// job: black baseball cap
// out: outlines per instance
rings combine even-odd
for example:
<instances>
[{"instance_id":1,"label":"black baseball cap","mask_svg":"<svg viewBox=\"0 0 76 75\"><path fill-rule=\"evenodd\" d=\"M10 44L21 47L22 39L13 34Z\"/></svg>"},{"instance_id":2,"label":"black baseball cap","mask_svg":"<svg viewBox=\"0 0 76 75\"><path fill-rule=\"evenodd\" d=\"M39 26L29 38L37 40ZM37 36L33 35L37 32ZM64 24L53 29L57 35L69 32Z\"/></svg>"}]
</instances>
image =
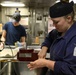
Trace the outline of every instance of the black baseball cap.
<instances>
[{"instance_id":1,"label":"black baseball cap","mask_svg":"<svg viewBox=\"0 0 76 75\"><path fill-rule=\"evenodd\" d=\"M51 18L61 17L69 14L73 11L74 11L73 7L74 3L72 0L70 3L64 2L59 2L50 7L49 12Z\"/></svg>"},{"instance_id":2,"label":"black baseball cap","mask_svg":"<svg viewBox=\"0 0 76 75\"><path fill-rule=\"evenodd\" d=\"M20 13L14 13L12 17L16 22L19 22L21 18L21 17Z\"/></svg>"}]
</instances>

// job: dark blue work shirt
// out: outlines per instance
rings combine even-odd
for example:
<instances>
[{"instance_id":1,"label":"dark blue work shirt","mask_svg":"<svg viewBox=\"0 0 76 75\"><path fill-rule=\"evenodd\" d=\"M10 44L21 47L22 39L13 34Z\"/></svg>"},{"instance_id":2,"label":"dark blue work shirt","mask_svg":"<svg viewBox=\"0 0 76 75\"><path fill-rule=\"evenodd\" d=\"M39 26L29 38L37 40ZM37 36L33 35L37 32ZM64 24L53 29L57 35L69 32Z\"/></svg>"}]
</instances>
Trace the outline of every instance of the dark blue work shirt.
<instances>
[{"instance_id":1,"label":"dark blue work shirt","mask_svg":"<svg viewBox=\"0 0 76 75\"><path fill-rule=\"evenodd\" d=\"M61 37L61 36L54 40L52 44L50 43L49 43L50 42L46 40L45 42L46 42L49 47L49 44L50 44L50 60L52 60L56 61L54 67L54 71L51 71L52 74L49 75L76 75L76 52L75 54L76 50L76 23L74 23L68 31L67 31L63 37Z\"/></svg>"},{"instance_id":2,"label":"dark blue work shirt","mask_svg":"<svg viewBox=\"0 0 76 75\"><path fill-rule=\"evenodd\" d=\"M3 30L6 30L6 39L5 44L14 45L16 43L14 42L20 41L20 38L24 36L26 36L26 32L24 27L22 25L16 26L14 26L12 22L8 22L4 25Z\"/></svg>"}]
</instances>

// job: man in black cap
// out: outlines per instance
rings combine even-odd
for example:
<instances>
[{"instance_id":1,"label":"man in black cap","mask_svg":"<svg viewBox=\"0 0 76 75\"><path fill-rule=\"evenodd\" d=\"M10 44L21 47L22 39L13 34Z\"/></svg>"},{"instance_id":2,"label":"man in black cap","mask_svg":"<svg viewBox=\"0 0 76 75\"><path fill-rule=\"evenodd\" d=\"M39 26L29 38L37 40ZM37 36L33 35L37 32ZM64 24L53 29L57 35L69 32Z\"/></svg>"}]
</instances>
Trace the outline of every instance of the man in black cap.
<instances>
[{"instance_id":1,"label":"man in black cap","mask_svg":"<svg viewBox=\"0 0 76 75\"><path fill-rule=\"evenodd\" d=\"M59 2L50 7L49 11L52 22L53 20L53 25L54 25L57 31L55 34L57 33L57 35L55 39L54 30L49 33L47 37L46 37L44 42L42 44L42 49L39 53L38 56L39 54L39 59L33 62L31 62L27 65L30 70L32 70L37 68L48 67L46 68L50 69L50 74L48 75L76 75L76 22L74 20L74 11L73 7L74 3L72 2L69 3L64 0L64 1L61 0L61 2ZM50 50L50 60L44 59L46 54L47 50Z\"/></svg>"},{"instance_id":2,"label":"man in black cap","mask_svg":"<svg viewBox=\"0 0 76 75\"><path fill-rule=\"evenodd\" d=\"M11 45L15 46L15 44L18 40L20 43L20 44L24 46L26 41L26 31L24 27L19 23L21 19L21 15L18 13L14 13L12 17L12 21L11 22L7 22L3 27L3 30L1 40L4 44L5 42L5 45L10 46ZM12 75L20 75L19 68L17 65L18 65L18 63L16 64L17 63L12 63L13 66L12 66L13 71L12 69ZM13 65L13 64L14 64L15 65Z\"/></svg>"}]
</instances>

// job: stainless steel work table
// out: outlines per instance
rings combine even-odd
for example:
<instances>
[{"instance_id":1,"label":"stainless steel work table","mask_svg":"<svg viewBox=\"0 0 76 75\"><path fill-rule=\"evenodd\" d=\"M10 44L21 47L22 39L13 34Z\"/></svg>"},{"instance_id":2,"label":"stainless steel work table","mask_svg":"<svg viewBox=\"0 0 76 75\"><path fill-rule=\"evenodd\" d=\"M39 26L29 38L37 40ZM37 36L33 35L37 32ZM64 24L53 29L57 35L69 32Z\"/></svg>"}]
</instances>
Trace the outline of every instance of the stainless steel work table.
<instances>
[{"instance_id":1,"label":"stainless steel work table","mask_svg":"<svg viewBox=\"0 0 76 75\"><path fill-rule=\"evenodd\" d=\"M17 60L17 57L16 57L17 53L19 51L19 48L12 49L12 51L11 50L6 48L3 51L0 52L0 62L6 62L6 64L4 65L4 69L6 66L9 67L7 68L7 71L5 75L11 75L11 61L13 63L13 62L19 62L20 63L20 69L21 69L21 72L20 71L21 75L31 75L32 74L32 75L38 75L39 72L39 70L33 70L33 71L31 71L27 68L27 65L29 62L26 61L25 62L22 62ZM14 57L8 57L6 55L9 54ZM47 54L46 58L49 58L49 54ZM35 49L36 51L39 51L40 49ZM30 47L27 47L30 48ZM5 56L5 57L4 56ZM15 57L14 56L15 56ZM25 66L24 66L25 65Z\"/></svg>"}]
</instances>

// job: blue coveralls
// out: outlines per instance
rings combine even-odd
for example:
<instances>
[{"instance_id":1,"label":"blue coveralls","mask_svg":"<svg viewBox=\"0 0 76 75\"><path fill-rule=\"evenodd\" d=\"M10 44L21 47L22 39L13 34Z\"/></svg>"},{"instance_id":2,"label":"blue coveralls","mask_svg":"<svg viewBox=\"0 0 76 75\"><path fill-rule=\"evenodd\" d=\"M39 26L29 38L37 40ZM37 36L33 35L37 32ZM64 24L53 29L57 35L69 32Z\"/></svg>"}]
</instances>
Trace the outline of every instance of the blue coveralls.
<instances>
[{"instance_id":1,"label":"blue coveralls","mask_svg":"<svg viewBox=\"0 0 76 75\"><path fill-rule=\"evenodd\" d=\"M53 43L47 39L49 38L47 37L43 45L45 44L47 47L50 47L50 60L53 60L57 62L55 62L54 71L50 71L50 75L76 75L76 53L75 55L76 49L76 21L71 27L65 34L62 38L62 36L57 38L56 41L55 39Z\"/></svg>"}]
</instances>

